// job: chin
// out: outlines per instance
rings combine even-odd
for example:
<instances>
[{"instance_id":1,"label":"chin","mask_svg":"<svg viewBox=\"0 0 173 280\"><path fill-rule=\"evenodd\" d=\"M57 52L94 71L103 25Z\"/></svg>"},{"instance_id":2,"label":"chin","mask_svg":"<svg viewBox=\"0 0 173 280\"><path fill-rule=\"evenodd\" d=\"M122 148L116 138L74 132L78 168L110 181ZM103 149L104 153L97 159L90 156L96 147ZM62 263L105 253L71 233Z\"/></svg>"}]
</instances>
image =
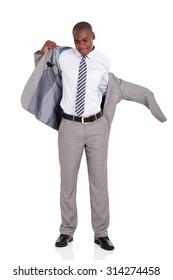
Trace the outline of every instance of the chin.
<instances>
[{"instance_id":1,"label":"chin","mask_svg":"<svg viewBox=\"0 0 173 280\"><path fill-rule=\"evenodd\" d=\"M80 51L80 54L84 56L85 56L89 53L86 51Z\"/></svg>"}]
</instances>

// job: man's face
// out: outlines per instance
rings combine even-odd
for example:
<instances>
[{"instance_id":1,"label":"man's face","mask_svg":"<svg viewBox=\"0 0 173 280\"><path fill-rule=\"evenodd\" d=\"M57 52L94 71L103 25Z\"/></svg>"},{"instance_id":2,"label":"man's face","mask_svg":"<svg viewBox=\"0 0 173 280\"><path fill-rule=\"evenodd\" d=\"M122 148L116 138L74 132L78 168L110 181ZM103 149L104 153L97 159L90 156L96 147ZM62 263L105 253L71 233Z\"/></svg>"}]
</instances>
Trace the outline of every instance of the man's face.
<instances>
[{"instance_id":1,"label":"man's face","mask_svg":"<svg viewBox=\"0 0 173 280\"><path fill-rule=\"evenodd\" d=\"M94 33L89 30L85 28L84 29L76 30L73 33L74 43L76 48L80 53L83 56L87 56L88 53L92 51L93 47L93 41L95 38L95 37Z\"/></svg>"}]
</instances>

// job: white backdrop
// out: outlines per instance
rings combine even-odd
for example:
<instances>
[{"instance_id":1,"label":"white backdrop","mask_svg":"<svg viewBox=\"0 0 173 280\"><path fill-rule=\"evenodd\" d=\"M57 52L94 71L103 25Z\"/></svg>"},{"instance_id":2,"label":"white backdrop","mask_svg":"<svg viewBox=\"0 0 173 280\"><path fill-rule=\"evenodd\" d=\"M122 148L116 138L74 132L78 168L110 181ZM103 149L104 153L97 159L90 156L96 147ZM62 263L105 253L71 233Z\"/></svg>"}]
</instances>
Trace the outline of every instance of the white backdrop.
<instances>
[{"instance_id":1,"label":"white backdrop","mask_svg":"<svg viewBox=\"0 0 173 280\"><path fill-rule=\"evenodd\" d=\"M159 266L161 270L160 276L133 275L128 277L132 279L170 279L172 262L173 237L172 215L173 211L172 198L172 189L173 185L172 172L173 141L172 132L173 112L172 114L173 90L172 75L173 55L172 29L173 23L171 0L130 0L84 1L77 0L69 1L41 0L35 1L8 0L0 4L1 44L1 107L0 112L1 126L0 149L1 175L0 200L1 228L0 233L1 279L26 279L26 276L13 276L13 270L19 266L26 269L31 267L46 268L58 267L63 268L69 265L75 268L91 268L104 269L92 279L114 279L115 276L105 275L106 267L136 266L147 267ZM54 243L59 234L60 213L59 202L59 172L57 138L57 133L36 120L32 115L22 109L20 102L22 91L26 82L34 68L33 55L34 51L40 48L47 39L54 40L59 45L67 45L74 46L71 31L74 24L82 20L90 22L96 35L95 45L97 49L107 54L111 62L111 70L117 77L146 87L153 91L159 105L168 119L166 123L161 123L154 118L146 107L132 102L122 101L117 108L111 131L109 149L109 188L111 221L109 231L109 235L115 246L115 252L106 252L93 243L93 235L90 219L90 206L86 164L84 155L82 162L78 182L78 227L74 236L74 240L67 248L55 249ZM36 276L42 279L55 279L59 276ZM80 276L84 279L90 279L91 276Z\"/></svg>"}]
</instances>

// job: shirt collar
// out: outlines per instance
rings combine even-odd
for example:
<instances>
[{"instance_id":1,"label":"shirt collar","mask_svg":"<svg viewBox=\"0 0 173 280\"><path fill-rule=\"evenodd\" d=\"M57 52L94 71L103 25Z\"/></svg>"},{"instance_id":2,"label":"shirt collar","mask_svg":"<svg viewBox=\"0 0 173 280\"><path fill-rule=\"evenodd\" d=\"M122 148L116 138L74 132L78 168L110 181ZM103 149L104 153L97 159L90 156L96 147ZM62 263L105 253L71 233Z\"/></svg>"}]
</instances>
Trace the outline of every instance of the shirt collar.
<instances>
[{"instance_id":1,"label":"shirt collar","mask_svg":"<svg viewBox=\"0 0 173 280\"><path fill-rule=\"evenodd\" d=\"M93 45L93 50L87 55L87 59L88 57L91 61L93 59L95 51L95 47ZM82 56L77 49L74 49L74 53L76 57L81 58Z\"/></svg>"}]
</instances>

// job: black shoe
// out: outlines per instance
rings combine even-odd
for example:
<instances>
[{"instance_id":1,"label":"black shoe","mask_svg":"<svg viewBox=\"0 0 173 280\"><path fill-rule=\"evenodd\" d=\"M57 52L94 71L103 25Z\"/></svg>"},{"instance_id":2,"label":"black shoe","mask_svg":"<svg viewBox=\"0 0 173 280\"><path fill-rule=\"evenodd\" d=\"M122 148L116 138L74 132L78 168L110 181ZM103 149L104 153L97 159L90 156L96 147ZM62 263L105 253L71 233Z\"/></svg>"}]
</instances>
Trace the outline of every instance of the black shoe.
<instances>
[{"instance_id":1,"label":"black shoe","mask_svg":"<svg viewBox=\"0 0 173 280\"><path fill-rule=\"evenodd\" d=\"M99 245L102 246L100 247L106 250L114 250L114 247L112 243L108 237L107 236L105 237L95 238L94 242Z\"/></svg>"},{"instance_id":2,"label":"black shoe","mask_svg":"<svg viewBox=\"0 0 173 280\"><path fill-rule=\"evenodd\" d=\"M68 235L63 234L62 233L56 241L55 244L56 247L63 247L67 246L69 242L73 241L73 237Z\"/></svg>"}]
</instances>

